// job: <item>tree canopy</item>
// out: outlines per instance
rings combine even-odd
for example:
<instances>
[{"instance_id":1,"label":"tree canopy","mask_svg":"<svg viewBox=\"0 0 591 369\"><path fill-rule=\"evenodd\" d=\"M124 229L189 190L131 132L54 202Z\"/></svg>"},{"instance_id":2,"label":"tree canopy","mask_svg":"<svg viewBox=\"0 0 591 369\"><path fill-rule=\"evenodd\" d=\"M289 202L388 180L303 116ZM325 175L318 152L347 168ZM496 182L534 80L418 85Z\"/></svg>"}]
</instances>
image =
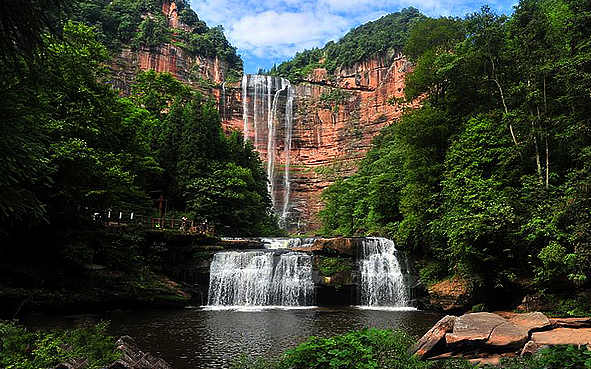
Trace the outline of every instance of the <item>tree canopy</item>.
<instances>
[{"instance_id":1,"label":"tree canopy","mask_svg":"<svg viewBox=\"0 0 591 369\"><path fill-rule=\"evenodd\" d=\"M406 98L410 100L426 93L422 108L406 113L378 136L356 175L338 181L323 194L327 207L321 212L325 234L361 235L376 234L391 236L405 249L444 264L442 274L459 274L488 285L499 286L526 276L543 286L553 281L568 280L573 285L589 284L591 257L591 205L589 196L591 137L589 111L591 104L589 3L578 0L521 0L510 17L497 15L488 6L463 18L421 19L411 28L404 50L415 63L414 71L406 77Z\"/></svg>"}]
</instances>

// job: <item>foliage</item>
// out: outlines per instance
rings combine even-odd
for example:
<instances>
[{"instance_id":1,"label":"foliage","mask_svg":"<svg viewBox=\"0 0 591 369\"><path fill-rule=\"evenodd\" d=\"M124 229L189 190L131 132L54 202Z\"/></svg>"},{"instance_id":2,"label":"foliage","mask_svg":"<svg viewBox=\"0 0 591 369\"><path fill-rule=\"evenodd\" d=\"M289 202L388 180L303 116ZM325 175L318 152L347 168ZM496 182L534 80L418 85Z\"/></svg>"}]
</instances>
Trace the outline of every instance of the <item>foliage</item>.
<instances>
[{"instance_id":1,"label":"foliage","mask_svg":"<svg viewBox=\"0 0 591 369\"><path fill-rule=\"evenodd\" d=\"M317 262L318 268L321 274L325 276L331 276L338 273L350 271L352 268L351 261L349 260L338 257L327 257L320 255L317 258Z\"/></svg>"},{"instance_id":2,"label":"foliage","mask_svg":"<svg viewBox=\"0 0 591 369\"><path fill-rule=\"evenodd\" d=\"M460 274L498 288L520 276L533 279L539 288L550 287L557 281L570 281L571 288L588 286L591 267L591 180L591 139L590 130L591 52L588 3L583 1L521 0L511 17L496 15L488 6L463 18L422 19L413 24L404 50L415 63L414 71L406 77L406 100L424 96L423 106L415 111L405 113L400 120L381 132L354 176L338 180L322 194L326 205L321 214L324 234L362 235L377 234L394 237L402 247L443 263L445 272L425 270L425 278L429 280L440 274Z\"/></svg>"},{"instance_id":3,"label":"foliage","mask_svg":"<svg viewBox=\"0 0 591 369\"><path fill-rule=\"evenodd\" d=\"M326 68L331 75L338 68L346 67L373 56L382 55L388 52L401 51L409 30L415 22L423 17L417 9L410 7L398 12L387 15L375 21L366 23L350 31L337 42L330 41L321 49L316 48L298 53L290 60L272 68L268 73L272 75L280 76L293 81L303 80L313 69L321 67Z\"/></svg>"},{"instance_id":4,"label":"foliage","mask_svg":"<svg viewBox=\"0 0 591 369\"><path fill-rule=\"evenodd\" d=\"M114 338L106 333L108 322L103 322L91 327L60 331L44 331L32 332L28 331L13 321L0 322L0 341L2 345L0 352L0 363L4 369L33 369L53 367L62 362L72 359L83 357L87 360L86 368L100 368L110 364L120 356L114 349Z\"/></svg>"},{"instance_id":5,"label":"foliage","mask_svg":"<svg viewBox=\"0 0 591 369\"><path fill-rule=\"evenodd\" d=\"M501 359L501 367L508 369L559 369L568 368L572 369L579 368L587 368L591 367L591 352L584 347L578 347L570 345L568 346L553 346L544 349L530 357L511 358ZM464 365L457 368L467 368L471 367L467 360L463 360ZM482 369L492 369L497 367L490 365L485 365Z\"/></svg>"},{"instance_id":6,"label":"foliage","mask_svg":"<svg viewBox=\"0 0 591 369\"><path fill-rule=\"evenodd\" d=\"M407 349L413 342L411 338L404 333L387 330L372 329L353 331L344 335L327 338L311 337L304 343L295 348L288 350L279 364L280 368L304 369L313 368L329 368L333 369L344 368L381 368L385 369L390 368L426 368L430 365L417 358L406 354Z\"/></svg>"},{"instance_id":7,"label":"foliage","mask_svg":"<svg viewBox=\"0 0 591 369\"><path fill-rule=\"evenodd\" d=\"M425 285L429 286L438 282L442 281L448 274L447 263L443 261L439 260L432 260L427 264L419 270L420 281Z\"/></svg>"}]
</instances>

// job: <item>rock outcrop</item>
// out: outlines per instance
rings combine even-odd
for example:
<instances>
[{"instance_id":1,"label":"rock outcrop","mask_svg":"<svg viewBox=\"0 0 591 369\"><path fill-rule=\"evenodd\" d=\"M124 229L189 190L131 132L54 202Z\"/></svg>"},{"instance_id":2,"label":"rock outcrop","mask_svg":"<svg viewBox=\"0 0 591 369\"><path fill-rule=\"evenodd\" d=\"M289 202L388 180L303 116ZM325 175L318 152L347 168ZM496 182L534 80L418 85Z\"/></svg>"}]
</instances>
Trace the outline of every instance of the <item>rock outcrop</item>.
<instances>
[{"instance_id":1,"label":"rock outcrop","mask_svg":"<svg viewBox=\"0 0 591 369\"><path fill-rule=\"evenodd\" d=\"M477 301L473 288L470 285L468 281L458 278L452 278L437 283L429 287L428 290L431 306L442 311L449 312L453 312L457 310L461 310L466 311L471 305Z\"/></svg>"},{"instance_id":2,"label":"rock outcrop","mask_svg":"<svg viewBox=\"0 0 591 369\"><path fill-rule=\"evenodd\" d=\"M225 82L228 64L216 57L208 57L188 52L173 41L173 43L167 43L152 47L141 47L135 50L125 46L114 58L111 67L113 72L112 85L124 94L129 94L137 72L151 69L160 72L169 72L176 78L208 94L218 95L217 89L212 90L210 85L220 85ZM178 16L177 7L174 1L163 1L162 11L168 22L168 26L176 30L190 31L190 27L182 23Z\"/></svg>"},{"instance_id":3,"label":"rock outcrop","mask_svg":"<svg viewBox=\"0 0 591 369\"><path fill-rule=\"evenodd\" d=\"M529 355L547 346L568 344L575 345L591 345L591 327L588 319L572 319L571 323L577 328L560 327L564 320L557 320L553 322L541 313L535 312L527 314L501 314L505 315L513 315L508 319L498 314L490 313L476 313L466 314L459 317L447 315L443 318L416 343L408 352L426 359L436 359L456 356L477 360L481 363L483 358L490 358L497 361L500 355L506 356Z\"/></svg>"}]
</instances>

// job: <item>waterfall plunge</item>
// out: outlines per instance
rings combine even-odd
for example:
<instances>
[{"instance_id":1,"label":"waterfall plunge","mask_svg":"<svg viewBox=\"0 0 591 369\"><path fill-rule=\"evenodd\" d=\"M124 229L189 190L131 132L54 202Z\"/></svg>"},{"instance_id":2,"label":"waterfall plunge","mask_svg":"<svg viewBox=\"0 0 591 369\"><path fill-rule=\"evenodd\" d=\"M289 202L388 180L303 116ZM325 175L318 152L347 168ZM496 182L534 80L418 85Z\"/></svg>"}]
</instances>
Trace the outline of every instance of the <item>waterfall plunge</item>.
<instances>
[{"instance_id":1,"label":"waterfall plunge","mask_svg":"<svg viewBox=\"0 0 591 369\"><path fill-rule=\"evenodd\" d=\"M280 255L275 266L275 256L273 252L251 251L249 252L222 252L215 254L210 267L210 280L208 302L208 306L306 306L312 304L314 287L311 274L312 270L311 256L303 253L291 252Z\"/></svg>"},{"instance_id":2,"label":"waterfall plunge","mask_svg":"<svg viewBox=\"0 0 591 369\"><path fill-rule=\"evenodd\" d=\"M404 280L404 276L400 260L397 256L397 252L394 241L388 239L375 237L371 237L364 240L360 252L362 258L359 262L360 276L360 299L361 305L377 307L409 307L409 290Z\"/></svg>"},{"instance_id":3,"label":"waterfall plunge","mask_svg":"<svg viewBox=\"0 0 591 369\"><path fill-rule=\"evenodd\" d=\"M244 137L252 142L255 148L266 162L266 170L269 181L268 187L273 207L283 226L287 226L290 209L290 199L291 185L289 167L290 169L290 155L292 146L293 114L294 91L288 80L277 77L258 75L243 75L241 84L242 90L243 124L243 131ZM284 169L281 173L276 173L277 159L282 153ZM283 138L283 154L277 147ZM279 136L283 130L283 137Z\"/></svg>"}]
</instances>

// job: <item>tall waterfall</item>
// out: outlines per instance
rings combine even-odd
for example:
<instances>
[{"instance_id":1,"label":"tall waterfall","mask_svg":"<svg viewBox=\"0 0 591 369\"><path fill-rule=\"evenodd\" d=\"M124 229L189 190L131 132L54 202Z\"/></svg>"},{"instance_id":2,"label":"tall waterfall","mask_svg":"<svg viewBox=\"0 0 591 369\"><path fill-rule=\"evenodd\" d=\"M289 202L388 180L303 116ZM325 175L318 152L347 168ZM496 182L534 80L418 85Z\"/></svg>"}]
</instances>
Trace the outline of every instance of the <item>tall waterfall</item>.
<instances>
[{"instance_id":1,"label":"tall waterfall","mask_svg":"<svg viewBox=\"0 0 591 369\"><path fill-rule=\"evenodd\" d=\"M361 305L370 306L378 306L405 307L409 306L409 289L404 280L403 268L393 241L385 238L372 237L364 239L360 252L362 258L360 261L360 299Z\"/></svg>"},{"instance_id":2,"label":"tall waterfall","mask_svg":"<svg viewBox=\"0 0 591 369\"><path fill-rule=\"evenodd\" d=\"M209 306L304 306L312 304L313 298L312 264L310 255L297 252L282 253L275 264L276 258L274 252L254 251L248 252L222 252L215 254L210 267L210 278L208 302Z\"/></svg>"},{"instance_id":3,"label":"tall waterfall","mask_svg":"<svg viewBox=\"0 0 591 369\"><path fill-rule=\"evenodd\" d=\"M290 211L290 199L291 185L289 167L290 169L290 154L292 146L293 114L294 91L289 81L283 78L260 75L243 75L242 80L243 133L245 138L251 141L266 163L266 170L269 181L268 187L275 213L279 216L282 224L286 226ZM284 166L282 173L276 173L276 169L281 158ZM283 150L278 148L278 144L283 144Z\"/></svg>"}]
</instances>

